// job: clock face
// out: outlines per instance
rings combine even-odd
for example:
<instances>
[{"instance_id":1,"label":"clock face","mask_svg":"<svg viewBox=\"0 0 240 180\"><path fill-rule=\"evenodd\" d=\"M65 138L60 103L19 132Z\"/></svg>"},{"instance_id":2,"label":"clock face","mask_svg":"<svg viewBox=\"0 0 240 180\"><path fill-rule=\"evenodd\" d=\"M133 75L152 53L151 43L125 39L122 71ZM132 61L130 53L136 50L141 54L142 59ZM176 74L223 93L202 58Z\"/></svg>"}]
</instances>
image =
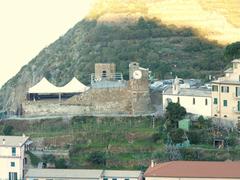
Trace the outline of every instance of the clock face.
<instances>
[{"instance_id":1,"label":"clock face","mask_svg":"<svg viewBox=\"0 0 240 180\"><path fill-rule=\"evenodd\" d=\"M142 72L139 70L137 70L133 72L133 78L136 79L141 79L142 77Z\"/></svg>"}]
</instances>

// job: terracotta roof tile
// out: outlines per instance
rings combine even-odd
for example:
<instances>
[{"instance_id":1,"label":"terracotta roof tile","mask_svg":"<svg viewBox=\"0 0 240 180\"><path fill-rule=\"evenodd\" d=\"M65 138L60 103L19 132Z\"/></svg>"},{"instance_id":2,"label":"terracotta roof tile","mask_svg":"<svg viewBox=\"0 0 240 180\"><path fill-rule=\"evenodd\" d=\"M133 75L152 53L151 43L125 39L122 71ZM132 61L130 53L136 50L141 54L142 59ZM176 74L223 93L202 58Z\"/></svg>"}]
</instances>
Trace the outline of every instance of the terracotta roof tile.
<instances>
[{"instance_id":1,"label":"terracotta roof tile","mask_svg":"<svg viewBox=\"0 0 240 180\"><path fill-rule=\"evenodd\" d=\"M240 178L240 162L234 162L230 161L222 162L197 161L173 161L171 162L161 163L156 165L153 167L149 167L145 173L145 177L183 177L190 178L188 177L195 178L193 177L212 178Z\"/></svg>"}]
</instances>

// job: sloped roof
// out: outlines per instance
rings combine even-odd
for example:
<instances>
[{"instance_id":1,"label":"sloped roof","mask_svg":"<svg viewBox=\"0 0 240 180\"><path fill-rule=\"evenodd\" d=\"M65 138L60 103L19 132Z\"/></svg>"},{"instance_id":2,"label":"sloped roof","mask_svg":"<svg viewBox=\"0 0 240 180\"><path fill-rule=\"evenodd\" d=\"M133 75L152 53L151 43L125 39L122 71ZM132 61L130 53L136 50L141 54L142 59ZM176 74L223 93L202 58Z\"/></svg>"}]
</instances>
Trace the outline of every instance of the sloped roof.
<instances>
[{"instance_id":1,"label":"sloped roof","mask_svg":"<svg viewBox=\"0 0 240 180\"><path fill-rule=\"evenodd\" d=\"M90 88L84 85L84 84L79 81L74 77L71 81L64 86L59 88L61 93L71 93L80 92L84 92Z\"/></svg>"},{"instance_id":2,"label":"sloped roof","mask_svg":"<svg viewBox=\"0 0 240 180\"><path fill-rule=\"evenodd\" d=\"M30 138L29 137L23 136L0 136L0 146L13 146L18 147L20 146L21 147L24 143L25 145L26 141Z\"/></svg>"},{"instance_id":3,"label":"sloped roof","mask_svg":"<svg viewBox=\"0 0 240 180\"><path fill-rule=\"evenodd\" d=\"M44 77L40 82L33 86L34 87L29 88L28 93L57 93L59 92L59 88L52 84Z\"/></svg>"},{"instance_id":4,"label":"sloped roof","mask_svg":"<svg viewBox=\"0 0 240 180\"><path fill-rule=\"evenodd\" d=\"M145 177L176 177L181 178L179 177L192 178L240 178L240 162L220 162L198 161L173 161L171 162L161 163L156 165L153 167L149 167L145 173Z\"/></svg>"},{"instance_id":5,"label":"sloped roof","mask_svg":"<svg viewBox=\"0 0 240 180\"><path fill-rule=\"evenodd\" d=\"M100 178L102 174L103 170L96 170L78 169L29 169L26 175L27 178L55 178L66 179L70 178L75 179L85 179L83 180L90 179L100 179Z\"/></svg>"}]
</instances>

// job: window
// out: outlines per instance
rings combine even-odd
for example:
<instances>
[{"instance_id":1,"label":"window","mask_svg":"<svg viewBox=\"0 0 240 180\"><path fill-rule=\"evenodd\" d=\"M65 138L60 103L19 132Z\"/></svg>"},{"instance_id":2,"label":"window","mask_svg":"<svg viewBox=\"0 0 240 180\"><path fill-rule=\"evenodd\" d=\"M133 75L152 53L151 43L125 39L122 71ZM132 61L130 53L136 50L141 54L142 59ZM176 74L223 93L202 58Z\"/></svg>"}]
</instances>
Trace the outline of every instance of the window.
<instances>
[{"instance_id":1,"label":"window","mask_svg":"<svg viewBox=\"0 0 240 180\"><path fill-rule=\"evenodd\" d=\"M177 103L180 103L180 98L178 96L177 101Z\"/></svg>"},{"instance_id":2,"label":"window","mask_svg":"<svg viewBox=\"0 0 240 180\"><path fill-rule=\"evenodd\" d=\"M227 118L227 115L224 115L225 118Z\"/></svg>"},{"instance_id":3,"label":"window","mask_svg":"<svg viewBox=\"0 0 240 180\"><path fill-rule=\"evenodd\" d=\"M218 99L216 98L214 98L214 104L217 105L218 103Z\"/></svg>"},{"instance_id":4,"label":"window","mask_svg":"<svg viewBox=\"0 0 240 180\"><path fill-rule=\"evenodd\" d=\"M212 91L218 92L218 86L217 85L213 85L212 87Z\"/></svg>"},{"instance_id":5,"label":"window","mask_svg":"<svg viewBox=\"0 0 240 180\"><path fill-rule=\"evenodd\" d=\"M223 106L226 107L227 107L227 100L223 100Z\"/></svg>"},{"instance_id":6,"label":"window","mask_svg":"<svg viewBox=\"0 0 240 180\"><path fill-rule=\"evenodd\" d=\"M117 180L117 178L112 178L112 180Z\"/></svg>"},{"instance_id":7,"label":"window","mask_svg":"<svg viewBox=\"0 0 240 180\"><path fill-rule=\"evenodd\" d=\"M125 178L125 180L129 180L129 178Z\"/></svg>"},{"instance_id":8,"label":"window","mask_svg":"<svg viewBox=\"0 0 240 180\"><path fill-rule=\"evenodd\" d=\"M236 87L236 97L239 97L240 95L240 87Z\"/></svg>"},{"instance_id":9,"label":"window","mask_svg":"<svg viewBox=\"0 0 240 180\"><path fill-rule=\"evenodd\" d=\"M205 99L205 105L208 105L208 101L209 100Z\"/></svg>"},{"instance_id":10,"label":"window","mask_svg":"<svg viewBox=\"0 0 240 180\"><path fill-rule=\"evenodd\" d=\"M16 147L12 147L12 156L16 156Z\"/></svg>"},{"instance_id":11,"label":"window","mask_svg":"<svg viewBox=\"0 0 240 180\"><path fill-rule=\"evenodd\" d=\"M11 167L15 167L15 162L11 162Z\"/></svg>"},{"instance_id":12,"label":"window","mask_svg":"<svg viewBox=\"0 0 240 180\"><path fill-rule=\"evenodd\" d=\"M235 70L237 67L237 63L233 63L233 66Z\"/></svg>"},{"instance_id":13,"label":"window","mask_svg":"<svg viewBox=\"0 0 240 180\"><path fill-rule=\"evenodd\" d=\"M193 98L193 105L195 105L195 98Z\"/></svg>"},{"instance_id":14,"label":"window","mask_svg":"<svg viewBox=\"0 0 240 180\"><path fill-rule=\"evenodd\" d=\"M15 172L9 172L9 180L17 180L18 178L17 177L17 173Z\"/></svg>"},{"instance_id":15,"label":"window","mask_svg":"<svg viewBox=\"0 0 240 180\"><path fill-rule=\"evenodd\" d=\"M227 86L222 86L221 88L221 92L226 93L230 92L229 91L229 87Z\"/></svg>"},{"instance_id":16,"label":"window","mask_svg":"<svg viewBox=\"0 0 240 180\"><path fill-rule=\"evenodd\" d=\"M104 71L102 71L102 77L105 78L107 77L107 73L104 69Z\"/></svg>"},{"instance_id":17,"label":"window","mask_svg":"<svg viewBox=\"0 0 240 180\"><path fill-rule=\"evenodd\" d=\"M104 177L103 180L108 180L108 178Z\"/></svg>"},{"instance_id":18,"label":"window","mask_svg":"<svg viewBox=\"0 0 240 180\"><path fill-rule=\"evenodd\" d=\"M237 108L238 111L240 111L240 101L238 101Z\"/></svg>"}]
</instances>

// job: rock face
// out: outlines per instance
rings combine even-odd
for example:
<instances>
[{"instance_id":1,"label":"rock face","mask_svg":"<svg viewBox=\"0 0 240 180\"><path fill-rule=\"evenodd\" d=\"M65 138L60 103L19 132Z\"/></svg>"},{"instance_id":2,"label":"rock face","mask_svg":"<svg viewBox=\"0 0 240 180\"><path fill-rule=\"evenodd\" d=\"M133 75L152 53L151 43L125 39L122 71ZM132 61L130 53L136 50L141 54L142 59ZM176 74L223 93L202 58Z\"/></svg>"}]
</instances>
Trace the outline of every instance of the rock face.
<instances>
[{"instance_id":1,"label":"rock face","mask_svg":"<svg viewBox=\"0 0 240 180\"><path fill-rule=\"evenodd\" d=\"M239 0L228 0L230 1L222 0L147 0L149 1L139 0L135 1L129 0L107 0L105 1L100 1L96 3L95 7L91 13L90 12L89 18L97 18L99 23L108 23L123 24L127 21L133 22L141 16L149 18L156 18L161 20L164 24L169 25L173 24L179 27L191 27L195 29L204 37L210 40L215 40L222 44L226 44L234 42L239 40L240 34L240 5Z\"/></svg>"},{"instance_id":2,"label":"rock face","mask_svg":"<svg viewBox=\"0 0 240 180\"><path fill-rule=\"evenodd\" d=\"M240 39L239 8L240 4L238 0L230 0L228 1L220 0L128 0L99 0L86 18L86 19L78 23L63 36L43 50L27 65L23 67L17 74L4 85L0 91L0 109L15 112L25 98L27 89L35 84L45 77L51 82L56 85L63 85L69 81L74 76L84 83L89 83L89 73L93 72L95 62L113 62L119 67L118 70L123 72L125 77L128 77L127 65L134 60L138 61L145 67L150 67L154 74L158 77L162 78L171 71L182 77L190 77L203 78L208 75L217 73L223 68L222 53L222 46L209 42L205 39L216 40L219 40L219 43L226 44ZM177 27L192 27L198 30L197 34L187 28L177 29ZM141 19L138 17L144 17L145 21ZM174 23L177 26L169 26ZM176 69L171 67L179 67ZM205 37L202 39L198 37Z\"/></svg>"}]
</instances>

